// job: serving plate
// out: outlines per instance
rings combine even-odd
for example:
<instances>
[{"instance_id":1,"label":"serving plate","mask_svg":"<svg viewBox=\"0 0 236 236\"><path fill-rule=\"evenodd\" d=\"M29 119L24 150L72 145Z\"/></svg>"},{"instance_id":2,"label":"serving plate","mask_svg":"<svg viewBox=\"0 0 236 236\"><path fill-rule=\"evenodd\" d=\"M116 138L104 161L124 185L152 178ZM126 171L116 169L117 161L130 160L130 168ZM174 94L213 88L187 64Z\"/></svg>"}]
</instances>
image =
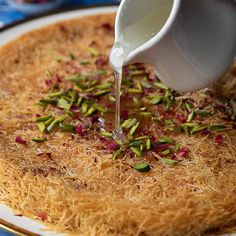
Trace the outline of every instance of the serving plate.
<instances>
[{"instance_id":1,"label":"serving plate","mask_svg":"<svg viewBox=\"0 0 236 236\"><path fill-rule=\"evenodd\" d=\"M23 34L35 29L54 23L61 21L67 20L84 16L97 14L102 13L107 13L116 12L117 7L113 6L107 7L97 7L93 8L76 10L55 14L39 18L22 23L4 30L4 31L0 32L0 47L6 44L12 40ZM55 236L55 235L59 236L64 234L57 234L59 233L51 232L47 231L45 226L41 224L36 221L23 216L16 216L13 211L3 204L0 204L0 227L18 235L26 235L33 236L37 235L48 236ZM236 236L236 234L229 234L232 236ZM0 230L0 236L1 235L1 228Z\"/></svg>"},{"instance_id":2,"label":"serving plate","mask_svg":"<svg viewBox=\"0 0 236 236\"><path fill-rule=\"evenodd\" d=\"M9 28L1 32L0 33L0 47L8 43L18 37L32 30L51 24L61 21L67 20L84 16L98 14L103 13L107 13L116 12L117 8L116 6L109 6L107 7L95 7L86 9L82 9L64 12L43 17L42 17L19 24ZM46 227L38 222L25 217L16 216L6 205L0 204L0 227L18 235L22 235L33 236L37 235L48 236L63 235L57 233L46 231ZM1 229L0 230L0 236L1 235Z\"/></svg>"}]
</instances>

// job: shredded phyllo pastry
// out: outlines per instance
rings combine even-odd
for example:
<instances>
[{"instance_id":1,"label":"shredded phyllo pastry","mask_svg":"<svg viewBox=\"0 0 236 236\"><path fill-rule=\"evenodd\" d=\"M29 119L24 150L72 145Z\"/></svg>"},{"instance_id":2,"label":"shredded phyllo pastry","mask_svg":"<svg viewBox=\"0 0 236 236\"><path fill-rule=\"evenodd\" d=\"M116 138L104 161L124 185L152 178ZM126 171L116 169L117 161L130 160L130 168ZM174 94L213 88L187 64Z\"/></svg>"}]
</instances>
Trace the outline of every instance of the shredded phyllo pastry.
<instances>
[{"instance_id":1,"label":"shredded phyllo pastry","mask_svg":"<svg viewBox=\"0 0 236 236\"><path fill-rule=\"evenodd\" d=\"M55 24L29 33L0 49L0 198L0 202L10 206L19 217L23 215L39 220L56 231L86 235L208 235L224 232L233 232L236 219L236 122L235 95L236 89L236 64L214 87L191 93L179 93L168 88L159 80L148 65L136 64L125 67L121 91L121 126L124 133L124 140L114 140L113 136L116 99L115 95L113 74L108 62L108 55L114 40L113 28L114 14L103 14Z\"/></svg>"}]
</instances>

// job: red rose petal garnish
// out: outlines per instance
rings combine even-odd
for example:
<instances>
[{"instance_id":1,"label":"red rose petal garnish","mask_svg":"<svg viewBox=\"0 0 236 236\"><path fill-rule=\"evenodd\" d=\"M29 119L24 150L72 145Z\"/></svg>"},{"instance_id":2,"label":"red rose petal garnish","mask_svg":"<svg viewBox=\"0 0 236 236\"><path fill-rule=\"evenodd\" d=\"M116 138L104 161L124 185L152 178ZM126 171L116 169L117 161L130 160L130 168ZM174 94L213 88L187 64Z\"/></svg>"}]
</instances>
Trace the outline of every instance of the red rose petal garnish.
<instances>
[{"instance_id":1,"label":"red rose petal garnish","mask_svg":"<svg viewBox=\"0 0 236 236\"><path fill-rule=\"evenodd\" d=\"M62 81L61 77L57 74L56 74L54 79L56 79L54 80L58 83L61 83Z\"/></svg>"},{"instance_id":2,"label":"red rose petal garnish","mask_svg":"<svg viewBox=\"0 0 236 236\"><path fill-rule=\"evenodd\" d=\"M188 150L186 148L182 148L178 151L177 156L178 157L184 157L182 158L187 157L188 153Z\"/></svg>"},{"instance_id":3,"label":"red rose petal garnish","mask_svg":"<svg viewBox=\"0 0 236 236\"><path fill-rule=\"evenodd\" d=\"M208 130L204 130L201 132L200 133L202 136L206 136L210 134L211 132Z\"/></svg>"},{"instance_id":4,"label":"red rose petal garnish","mask_svg":"<svg viewBox=\"0 0 236 236\"><path fill-rule=\"evenodd\" d=\"M176 155L172 155L171 159L173 160L177 160L178 159Z\"/></svg>"},{"instance_id":5,"label":"red rose petal garnish","mask_svg":"<svg viewBox=\"0 0 236 236\"><path fill-rule=\"evenodd\" d=\"M40 210L37 214L37 216L40 220L45 221L47 218L47 216L45 212L41 211Z\"/></svg>"},{"instance_id":6,"label":"red rose petal garnish","mask_svg":"<svg viewBox=\"0 0 236 236\"><path fill-rule=\"evenodd\" d=\"M129 114L128 110L122 110L120 115L121 119L124 119L128 118L128 114Z\"/></svg>"},{"instance_id":7,"label":"red rose petal garnish","mask_svg":"<svg viewBox=\"0 0 236 236\"><path fill-rule=\"evenodd\" d=\"M123 72L124 76L129 76L130 72L129 66L126 66L123 68Z\"/></svg>"},{"instance_id":8,"label":"red rose petal garnish","mask_svg":"<svg viewBox=\"0 0 236 236\"><path fill-rule=\"evenodd\" d=\"M41 115L39 114L35 114L36 119L37 118L41 117Z\"/></svg>"},{"instance_id":9,"label":"red rose petal garnish","mask_svg":"<svg viewBox=\"0 0 236 236\"><path fill-rule=\"evenodd\" d=\"M82 136L84 135L84 127L81 125L77 126L75 128L76 133Z\"/></svg>"},{"instance_id":10,"label":"red rose petal garnish","mask_svg":"<svg viewBox=\"0 0 236 236\"><path fill-rule=\"evenodd\" d=\"M25 140L24 140L19 136L18 136L15 138L15 142L20 144L24 144L25 146L26 142Z\"/></svg>"},{"instance_id":11,"label":"red rose petal garnish","mask_svg":"<svg viewBox=\"0 0 236 236\"><path fill-rule=\"evenodd\" d=\"M214 140L216 144L221 144L224 140L223 136L221 135L217 135Z\"/></svg>"},{"instance_id":12,"label":"red rose petal garnish","mask_svg":"<svg viewBox=\"0 0 236 236\"><path fill-rule=\"evenodd\" d=\"M108 62L107 58L100 58L96 60L95 63L97 67L97 69L101 69L105 67L108 63Z\"/></svg>"},{"instance_id":13,"label":"red rose petal garnish","mask_svg":"<svg viewBox=\"0 0 236 236\"><path fill-rule=\"evenodd\" d=\"M51 80L45 80L46 87L47 85L48 87L52 85L53 81Z\"/></svg>"},{"instance_id":14,"label":"red rose petal garnish","mask_svg":"<svg viewBox=\"0 0 236 236\"><path fill-rule=\"evenodd\" d=\"M186 121L186 117L182 114L176 114L176 120L180 123L185 123Z\"/></svg>"},{"instance_id":15,"label":"red rose petal garnish","mask_svg":"<svg viewBox=\"0 0 236 236\"><path fill-rule=\"evenodd\" d=\"M105 24L104 22L101 26L101 28L102 28L106 30L113 30L113 28L111 24L107 22Z\"/></svg>"},{"instance_id":16,"label":"red rose petal garnish","mask_svg":"<svg viewBox=\"0 0 236 236\"><path fill-rule=\"evenodd\" d=\"M170 148L170 145L168 144L164 144L154 143L153 146L153 150L154 150L159 152Z\"/></svg>"},{"instance_id":17,"label":"red rose petal garnish","mask_svg":"<svg viewBox=\"0 0 236 236\"><path fill-rule=\"evenodd\" d=\"M111 142L109 142L107 146L107 149L113 151L117 151L115 150L119 149L120 145L113 141Z\"/></svg>"}]
</instances>

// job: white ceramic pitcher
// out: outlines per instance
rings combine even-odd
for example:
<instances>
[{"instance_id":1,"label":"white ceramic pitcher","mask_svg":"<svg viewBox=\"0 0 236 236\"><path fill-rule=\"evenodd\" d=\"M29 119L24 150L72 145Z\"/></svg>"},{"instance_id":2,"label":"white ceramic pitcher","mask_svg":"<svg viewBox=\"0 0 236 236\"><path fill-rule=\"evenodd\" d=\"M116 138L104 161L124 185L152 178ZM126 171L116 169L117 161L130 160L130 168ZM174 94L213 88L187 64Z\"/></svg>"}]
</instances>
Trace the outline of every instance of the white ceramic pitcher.
<instances>
[{"instance_id":1,"label":"white ceramic pitcher","mask_svg":"<svg viewBox=\"0 0 236 236\"><path fill-rule=\"evenodd\" d=\"M169 87L179 91L193 91L207 86L212 83L224 73L233 61L236 54L236 4L235 0L173 0L172 8L169 17L159 32L152 38L131 52L125 60L125 65L137 62L147 63L153 66L159 78ZM126 26L131 24L148 12L161 6L166 0L123 0L121 3L117 13L115 28L115 36L117 40Z\"/></svg>"}]
</instances>

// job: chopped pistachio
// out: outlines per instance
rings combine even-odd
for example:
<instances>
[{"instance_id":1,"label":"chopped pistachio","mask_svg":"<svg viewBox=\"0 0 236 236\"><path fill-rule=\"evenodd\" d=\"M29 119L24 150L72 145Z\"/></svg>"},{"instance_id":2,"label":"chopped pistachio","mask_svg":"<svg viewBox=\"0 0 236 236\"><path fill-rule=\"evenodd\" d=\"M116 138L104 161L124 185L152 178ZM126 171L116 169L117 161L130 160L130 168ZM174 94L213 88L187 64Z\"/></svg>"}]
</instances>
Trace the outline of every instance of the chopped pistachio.
<instances>
[{"instance_id":1,"label":"chopped pistachio","mask_svg":"<svg viewBox=\"0 0 236 236\"><path fill-rule=\"evenodd\" d=\"M191 122L193 120L195 113L195 111L190 111L192 112L188 115L187 122Z\"/></svg>"},{"instance_id":2,"label":"chopped pistachio","mask_svg":"<svg viewBox=\"0 0 236 236\"><path fill-rule=\"evenodd\" d=\"M115 160L116 159L124 153L124 151L121 147L120 149L116 150L113 155L113 160Z\"/></svg>"},{"instance_id":3,"label":"chopped pistachio","mask_svg":"<svg viewBox=\"0 0 236 236\"><path fill-rule=\"evenodd\" d=\"M76 74L78 75L69 76L71 77L66 77L65 80L73 82L78 82L79 81L83 78L85 77L81 76L81 74Z\"/></svg>"},{"instance_id":4,"label":"chopped pistachio","mask_svg":"<svg viewBox=\"0 0 236 236\"><path fill-rule=\"evenodd\" d=\"M199 116L203 117L207 117L211 115L211 112L202 110L203 111L200 111L198 112Z\"/></svg>"},{"instance_id":5,"label":"chopped pistachio","mask_svg":"<svg viewBox=\"0 0 236 236\"><path fill-rule=\"evenodd\" d=\"M104 106L97 104L93 104L93 108L94 108L98 111L103 113L107 112L107 110Z\"/></svg>"},{"instance_id":6,"label":"chopped pistachio","mask_svg":"<svg viewBox=\"0 0 236 236\"><path fill-rule=\"evenodd\" d=\"M170 154L170 150L169 149L165 149L167 150L162 151L162 154L165 156Z\"/></svg>"},{"instance_id":7,"label":"chopped pistachio","mask_svg":"<svg viewBox=\"0 0 236 236\"><path fill-rule=\"evenodd\" d=\"M51 104L55 104L57 102L53 99L48 98L44 99L39 100L38 105L42 106L46 106Z\"/></svg>"},{"instance_id":8,"label":"chopped pistachio","mask_svg":"<svg viewBox=\"0 0 236 236\"><path fill-rule=\"evenodd\" d=\"M136 124L137 120L136 118L130 118L126 120L122 123L121 128L125 128L128 129L132 127L132 126Z\"/></svg>"},{"instance_id":9,"label":"chopped pistachio","mask_svg":"<svg viewBox=\"0 0 236 236\"><path fill-rule=\"evenodd\" d=\"M44 123L42 122L38 122L40 123L37 123L38 128L42 134L45 130L46 128L46 127Z\"/></svg>"},{"instance_id":10,"label":"chopped pistachio","mask_svg":"<svg viewBox=\"0 0 236 236\"><path fill-rule=\"evenodd\" d=\"M67 115L63 115L58 117L47 127L46 131L47 129L47 132L50 132L52 130L67 118Z\"/></svg>"},{"instance_id":11,"label":"chopped pistachio","mask_svg":"<svg viewBox=\"0 0 236 236\"><path fill-rule=\"evenodd\" d=\"M140 156L138 157L142 156L142 151L135 147L130 147L130 150L138 156Z\"/></svg>"},{"instance_id":12,"label":"chopped pistachio","mask_svg":"<svg viewBox=\"0 0 236 236\"><path fill-rule=\"evenodd\" d=\"M151 168L149 164L144 162L140 163L138 163L134 165L134 169L139 172L147 172L151 170Z\"/></svg>"},{"instance_id":13,"label":"chopped pistachio","mask_svg":"<svg viewBox=\"0 0 236 236\"><path fill-rule=\"evenodd\" d=\"M52 116L44 116L36 118L36 122L44 122L50 119Z\"/></svg>"},{"instance_id":14,"label":"chopped pistachio","mask_svg":"<svg viewBox=\"0 0 236 236\"><path fill-rule=\"evenodd\" d=\"M88 52L93 56L100 56L100 52L96 49L92 47L90 47L89 49L88 47Z\"/></svg>"},{"instance_id":15,"label":"chopped pistachio","mask_svg":"<svg viewBox=\"0 0 236 236\"><path fill-rule=\"evenodd\" d=\"M136 141L140 140L149 139L149 136L141 136L136 138L133 140L138 140Z\"/></svg>"},{"instance_id":16,"label":"chopped pistachio","mask_svg":"<svg viewBox=\"0 0 236 236\"><path fill-rule=\"evenodd\" d=\"M140 81L136 81L136 85L139 90L142 90L142 83L141 85Z\"/></svg>"},{"instance_id":17,"label":"chopped pistachio","mask_svg":"<svg viewBox=\"0 0 236 236\"><path fill-rule=\"evenodd\" d=\"M107 90L101 90L97 92L93 95L98 96L102 96L107 94L111 91Z\"/></svg>"},{"instance_id":18,"label":"chopped pistachio","mask_svg":"<svg viewBox=\"0 0 236 236\"><path fill-rule=\"evenodd\" d=\"M146 149L149 150L151 149L151 140L148 138L146 141Z\"/></svg>"},{"instance_id":19,"label":"chopped pistachio","mask_svg":"<svg viewBox=\"0 0 236 236\"><path fill-rule=\"evenodd\" d=\"M88 109L88 104L84 102L82 105L82 112L83 114L87 113Z\"/></svg>"},{"instance_id":20,"label":"chopped pistachio","mask_svg":"<svg viewBox=\"0 0 236 236\"><path fill-rule=\"evenodd\" d=\"M130 147L133 147L138 146L142 144L142 141L140 140L134 140L136 141L131 141L129 144Z\"/></svg>"},{"instance_id":21,"label":"chopped pistachio","mask_svg":"<svg viewBox=\"0 0 236 236\"><path fill-rule=\"evenodd\" d=\"M165 122L164 120L165 126L169 126L173 125L173 121L171 120L167 120L166 118Z\"/></svg>"},{"instance_id":22,"label":"chopped pistachio","mask_svg":"<svg viewBox=\"0 0 236 236\"><path fill-rule=\"evenodd\" d=\"M171 139L165 136L162 136L160 140L161 143L172 144L173 142Z\"/></svg>"},{"instance_id":23,"label":"chopped pistachio","mask_svg":"<svg viewBox=\"0 0 236 236\"><path fill-rule=\"evenodd\" d=\"M49 94L49 96L50 98L55 97L59 97L63 95L65 93L62 91L58 92L54 92Z\"/></svg>"},{"instance_id":24,"label":"chopped pistachio","mask_svg":"<svg viewBox=\"0 0 236 236\"><path fill-rule=\"evenodd\" d=\"M173 148L173 149L175 153L179 151L180 147L180 144L176 144Z\"/></svg>"},{"instance_id":25,"label":"chopped pistachio","mask_svg":"<svg viewBox=\"0 0 236 236\"><path fill-rule=\"evenodd\" d=\"M143 75L145 74L145 71L141 70L135 70L131 72L130 75L130 76L134 76Z\"/></svg>"},{"instance_id":26,"label":"chopped pistachio","mask_svg":"<svg viewBox=\"0 0 236 236\"><path fill-rule=\"evenodd\" d=\"M140 147L140 151L144 151L144 144L141 144Z\"/></svg>"},{"instance_id":27,"label":"chopped pistachio","mask_svg":"<svg viewBox=\"0 0 236 236\"><path fill-rule=\"evenodd\" d=\"M85 85L79 82L76 82L76 87L80 90L82 91L86 89Z\"/></svg>"},{"instance_id":28,"label":"chopped pistachio","mask_svg":"<svg viewBox=\"0 0 236 236\"><path fill-rule=\"evenodd\" d=\"M45 126L48 126L50 123L51 125L51 123L54 119L52 116L51 118L44 122Z\"/></svg>"},{"instance_id":29,"label":"chopped pistachio","mask_svg":"<svg viewBox=\"0 0 236 236\"><path fill-rule=\"evenodd\" d=\"M87 65L91 63L91 62L87 60L84 60L79 63L82 65Z\"/></svg>"},{"instance_id":30,"label":"chopped pistachio","mask_svg":"<svg viewBox=\"0 0 236 236\"><path fill-rule=\"evenodd\" d=\"M142 90L133 88L129 88L128 91L129 94L139 94L143 92Z\"/></svg>"},{"instance_id":31,"label":"chopped pistachio","mask_svg":"<svg viewBox=\"0 0 236 236\"><path fill-rule=\"evenodd\" d=\"M81 104L83 100L83 97L79 97L77 101L77 104L75 104L79 107Z\"/></svg>"},{"instance_id":32,"label":"chopped pistachio","mask_svg":"<svg viewBox=\"0 0 236 236\"><path fill-rule=\"evenodd\" d=\"M70 98L68 100L72 102L73 103L75 103L77 99L78 96L77 95L76 91L72 90L68 91L68 92L67 96Z\"/></svg>"},{"instance_id":33,"label":"chopped pistachio","mask_svg":"<svg viewBox=\"0 0 236 236\"><path fill-rule=\"evenodd\" d=\"M133 96L133 100L136 106L139 107L142 105L141 100L140 102L140 98L139 100L136 96Z\"/></svg>"},{"instance_id":34,"label":"chopped pistachio","mask_svg":"<svg viewBox=\"0 0 236 236\"><path fill-rule=\"evenodd\" d=\"M151 104L155 105L161 102L162 96L156 96L152 98L150 102Z\"/></svg>"},{"instance_id":35,"label":"chopped pistachio","mask_svg":"<svg viewBox=\"0 0 236 236\"><path fill-rule=\"evenodd\" d=\"M158 82L154 83L155 86L161 89L168 90L168 87L162 83L161 82Z\"/></svg>"},{"instance_id":36,"label":"chopped pistachio","mask_svg":"<svg viewBox=\"0 0 236 236\"><path fill-rule=\"evenodd\" d=\"M196 125L192 128L191 133L192 134L199 132L200 132L207 129L209 127L205 125L196 124L198 125Z\"/></svg>"},{"instance_id":37,"label":"chopped pistachio","mask_svg":"<svg viewBox=\"0 0 236 236\"><path fill-rule=\"evenodd\" d=\"M60 123L59 126L60 130L63 132L68 132L73 133L75 131L75 127L73 125Z\"/></svg>"},{"instance_id":38,"label":"chopped pistachio","mask_svg":"<svg viewBox=\"0 0 236 236\"><path fill-rule=\"evenodd\" d=\"M96 110L93 106L90 108L89 109L85 115L87 116L91 116Z\"/></svg>"},{"instance_id":39,"label":"chopped pistachio","mask_svg":"<svg viewBox=\"0 0 236 236\"><path fill-rule=\"evenodd\" d=\"M190 112L192 110L193 106L191 103L185 102L185 106L188 112Z\"/></svg>"},{"instance_id":40,"label":"chopped pistachio","mask_svg":"<svg viewBox=\"0 0 236 236\"><path fill-rule=\"evenodd\" d=\"M103 131L102 130L101 135L108 138L112 138L113 136L113 134L109 132L105 131Z\"/></svg>"},{"instance_id":41,"label":"chopped pistachio","mask_svg":"<svg viewBox=\"0 0 236 236\"><path fill-rule=\"evenodd\" d=\"M141 83L143 87L148 89L153 87L152 86L152 85L146 81L142 80Z\"/></svg>"},{"instance_id":42,"label":"chopped pistachio","mask_svg":"<svg viewBox=\"0 0 236 236\"><path fill-rule=\"evenodd\" d=\"M72 105L73 104L69 102L65 99L63 98L60 98L57 103L57 107L67 110L71 110L70 109Z\"/></svg>"},{"instance_id":43,"label":"chopped pistachio","mask_svg":"<svg viewBox=\"0 0 236 236\"><path fill-rule=\"evenodd\" d=\"M213 124L215 125L211 125L209 128L210 130L215 131L221 131L227 129L227 127L223 125L219 124Z\"/></svg>"},{"instance_id":44,"label":"chopped pistachio","mask_svg":"<svg viewBox=\"0 0 236 236\"><path fill-rule=\"evenodd\" d=\"M111 83L107 83L105 84L97 85L96 88L99 89L103 89L101 90L111 88L113 85Z\"/></svg>"},{"instance_id":45,"label":"chopped pistachio","mask_svg":"<svg viewBox=\"0 0 236 236\"><path fill-rule=\"evenodd\" d=\"M100 69L102 70L97 70L96 73L96 75L107 75L107 71L105 70L104 70Z\"/></svg>"},{"instance_id":46,"label":"chopped pistachio","mask_svg":"<svg viewBox=\"0 0 236 236\"><path fill-rule=\"evenodd\" d=\"M160 160L162 160L164 164L170 165L174 165L178 163L178 161L170 159L163 158Z\"/></svg>"},{"instance_id":47,"label":"chopped pistachio","mask_svg":"<svg viewBox=\"0 0 236 236\"><path fill-rule=\"evenodd\" d=\"M152 112L141 112L139 113L142 117L143 116L147 118L151 118L153 116Z\"/></svg>"},{"instance_id":48,"label":"chopped pistachio","mask_svg":"<svg viewBox=\"0 0 236 236\"><path fill-rule=\"evenodd\" d=\"M31 140L34 142L41 143L47 141L47 138L32 138Z\"/></svg>"},{"instance_id":49,"label":"chopped pistachio","mask_svg":"<svg viewBox=\"0 0 236 236\"><path fill-rule=\"evenodd\" d=\"M138 127L140 123L141 122L137 122L137 124L133 125L134 126L130 129L129 134L129 136L132 136L134 134Z\"/></svg>"},{"instance_id":50,"label":"chopped pistachio","mask_svg":"<svg viewBox=\"0 0 236 236\"><path fill-rule=\"evenodd\" d=\"M108 98L110 102L116 102L116 98L112 96L109 96Z\"/></svg>"},{"instance_id":51,"label":"chopped pistachio","mask_svg":"<svg viewBox=\"0 0 236 236\"><path fill-rule=\"evenodd\" d=\"M95 90L95 87L91 87L85 90L84 91L85 93L89 93Z\"/></svg>"}]
</instances>

